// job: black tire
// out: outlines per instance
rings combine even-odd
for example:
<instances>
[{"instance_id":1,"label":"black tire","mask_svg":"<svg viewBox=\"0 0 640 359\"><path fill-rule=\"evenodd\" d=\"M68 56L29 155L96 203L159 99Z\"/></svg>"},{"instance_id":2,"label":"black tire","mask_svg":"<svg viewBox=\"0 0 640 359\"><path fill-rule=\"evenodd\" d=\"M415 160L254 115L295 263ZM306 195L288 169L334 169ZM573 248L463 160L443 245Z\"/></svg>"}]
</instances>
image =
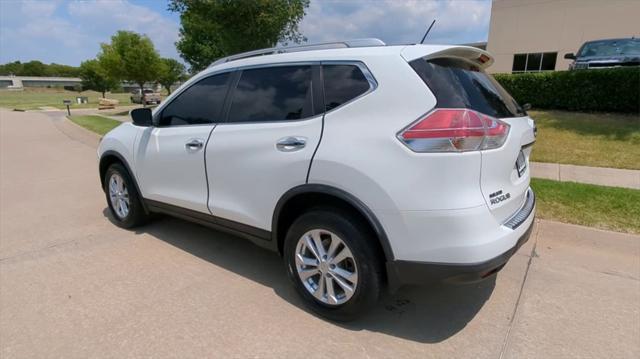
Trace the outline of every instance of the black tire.
<instances>
[{"instance_id":1,"label":"black tire","mask_svg":"<svg viewBox=\"0 0 640 359\"><path fill-rule=\"evenodd\" d=\"M283 250L285 263L288 275L299 294L310 309L321 316L336 321L349 321L353 320L370 310L378 301L383 283L382 265L383 265L381 253L377 249L375 239L366 225L349 213L328 208L318 208L305 213L298 217L290 227L286 236ZM329 305L315 298L304 285L296 267L296 249L298 242L304 234L315 229L325 230L335 234L340 238L352 253L355 261L358 277L353 295L344 303L337 305Z\"/></svg>"},{"instance_id":2,"label":"black tire","mask_svg":"<svg viewBox=\"0 0 640 359\"><path fill-rule=\"evenodd\" d=\"M141 203L141 198L137 190L134 182L129 173L123 165L119 163L114 163L106 170L104 181L104 190L106 198L114 223L120 227L128 229L142 225L148 220L148 216L145 211ZM122 178L128 193L129 201L129 209L127 215L123 217L120 216L114 208L113 204L110 197L109 186L109 181L114 174L118 175Z\"/></svg>"}]
</instances>

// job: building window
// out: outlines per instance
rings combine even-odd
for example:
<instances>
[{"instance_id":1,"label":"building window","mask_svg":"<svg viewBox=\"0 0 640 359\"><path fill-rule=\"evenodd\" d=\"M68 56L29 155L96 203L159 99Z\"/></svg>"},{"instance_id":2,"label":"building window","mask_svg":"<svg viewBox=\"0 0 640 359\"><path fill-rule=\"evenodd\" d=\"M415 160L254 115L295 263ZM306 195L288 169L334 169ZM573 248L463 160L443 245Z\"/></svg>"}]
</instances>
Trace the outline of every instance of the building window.
<instances>
[{"instance_id":1,"label":"building window","mask_svg":"<svg viewBox=\"0 0 640 359\"><path fill-rule=\"evenodd\" d=\"M544 53L539 53L517 54L514 55L512 70L512 73L529 72L554 71L557 57L557 52L546 52Z\"/></svg>"}]
</instances>

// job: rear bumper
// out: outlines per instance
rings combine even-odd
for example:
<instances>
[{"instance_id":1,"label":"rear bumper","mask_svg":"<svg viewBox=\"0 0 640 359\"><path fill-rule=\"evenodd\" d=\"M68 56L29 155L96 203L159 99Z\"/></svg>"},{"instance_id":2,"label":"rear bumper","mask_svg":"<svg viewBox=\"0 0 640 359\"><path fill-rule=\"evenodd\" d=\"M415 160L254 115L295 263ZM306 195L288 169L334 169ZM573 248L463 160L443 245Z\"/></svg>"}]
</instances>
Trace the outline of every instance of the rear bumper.
<instances>
[{"instance_id":1,"label":"rear bumper","mask_svg":"<svg viewBox=\"0 0 640 359\"><path fill-rule=\"evenodd\" d=\"M473 283L489 277L501 270L508 261L530 237L534 225L535 209L535 196L530 189L526 200L521 209L500 226L505 230L511 231L511 235L495 238L499 241L509 240L512 235L517 235L512 246L495 257L477 262L465 263L426 262L407 260L396 260L387 262L386 266L390 290L393 291L404 285L420 285L440 282L455 283Z\"/></svg>"},{"instance_id":2,"label":"rear bumper","mask_svg":"<svg viewBox=\"0 0 640 359\"><path fill-rule=\"evenodd\" d=\"M387 262L387 273L389 277L389 284L392 289L396 289L404 285L412 284L417 285L427 284L441 282L462 284L480 281L489 277L501 270L507 262L530 237L533 227L532 221L524 234L520 237L516 245L505 253L484 262L472 264L451 264L419 262L396 260L398 261Z\"/></svg>"}]
</instances>

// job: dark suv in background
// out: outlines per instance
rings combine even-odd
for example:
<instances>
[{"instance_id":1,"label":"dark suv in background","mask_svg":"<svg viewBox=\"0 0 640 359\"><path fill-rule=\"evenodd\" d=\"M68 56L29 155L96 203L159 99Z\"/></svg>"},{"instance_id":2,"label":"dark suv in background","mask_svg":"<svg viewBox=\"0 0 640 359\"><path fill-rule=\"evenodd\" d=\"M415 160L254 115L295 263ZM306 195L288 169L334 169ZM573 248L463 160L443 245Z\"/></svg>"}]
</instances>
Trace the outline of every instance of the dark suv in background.
<instances>
[{"instance_id":1,"label":"dark suv in background","mask_svg":"<svg viewBox=\"0 0 640 359\"><path fill-rule=\"evenodd\" d=\"M609 39L590 41L583 44L576 54L570 53L565 54L564 58L574 60L569 69L571 70L582 69L605 68L628 66L640 66L640 39L634 38L622 38L620 39Z\"/></svg>"}]
</instances>

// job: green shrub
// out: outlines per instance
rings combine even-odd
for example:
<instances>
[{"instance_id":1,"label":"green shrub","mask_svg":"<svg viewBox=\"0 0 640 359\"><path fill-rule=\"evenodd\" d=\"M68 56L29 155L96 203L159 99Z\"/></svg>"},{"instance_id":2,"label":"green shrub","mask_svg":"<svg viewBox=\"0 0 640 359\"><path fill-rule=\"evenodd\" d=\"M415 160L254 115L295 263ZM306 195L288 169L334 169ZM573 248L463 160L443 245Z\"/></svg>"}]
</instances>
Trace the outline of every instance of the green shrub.
<instances>
[{"instance_id":1,"label":"green shrub","mask_svg":"<svg viewBox=\"0 0 640 359\"><path fill-rule=\"evenodd\" d=\"M625 68L567 71L513 74L495 74L494 76L509 93L521 104L530 103L534 108L547 109L559 109L575 111L593 111L635 113L640 112L640 67Z\"/></svg>"}]
</instances>

